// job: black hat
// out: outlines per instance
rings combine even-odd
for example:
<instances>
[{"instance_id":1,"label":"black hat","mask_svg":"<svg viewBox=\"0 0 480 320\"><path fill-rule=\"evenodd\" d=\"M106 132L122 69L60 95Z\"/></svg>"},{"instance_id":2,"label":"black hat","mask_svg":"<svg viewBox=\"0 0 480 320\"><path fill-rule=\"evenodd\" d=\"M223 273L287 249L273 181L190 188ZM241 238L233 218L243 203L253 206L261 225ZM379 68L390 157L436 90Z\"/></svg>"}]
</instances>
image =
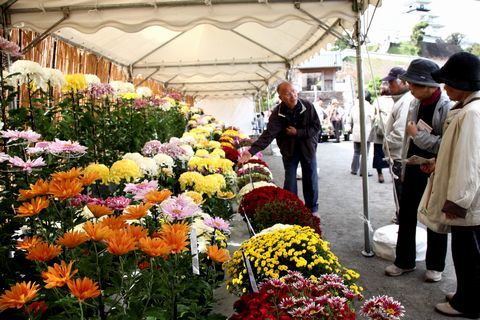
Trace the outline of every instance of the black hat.
<instances>
[{"instance_id":1,"label":"black hat","mask_svg":"<svg viewBox=\"0 0 480 320\"><path fill-rule=\"evenodd\" d=\"M480 59L476 56L467 52L459 52L450 56L450 57L442 68L432 73L432 76L435 81L439 83L444 83L451 87L459 90L472 92L480 90Z\"/></svg>"},{"instance_id":2,"label":"black hat","mask_svg":"<svg viewBox=\"0 0 480 320\"><path fill-rule=\"evenodd\" d=\"M399 67L394 67L389 71L388 75L381 79L381 81L391 81L396 79L401 75L402 75L406 72L403 68Z\"/></svg>"},{"instance_id":3,"label":"black hat","mask_svg":"<svg viewBox=\"0 0 480 320\"><path fill-rule=\"evenodd\" d=\"M399 76L399 78L410 83L424 86L433 87L439 87L440 85L432 78L431 73L437 70L439 70L439 66L431 60L423 59L414 59L410 64L405 74Z\"/></svg>"}]
</instances>

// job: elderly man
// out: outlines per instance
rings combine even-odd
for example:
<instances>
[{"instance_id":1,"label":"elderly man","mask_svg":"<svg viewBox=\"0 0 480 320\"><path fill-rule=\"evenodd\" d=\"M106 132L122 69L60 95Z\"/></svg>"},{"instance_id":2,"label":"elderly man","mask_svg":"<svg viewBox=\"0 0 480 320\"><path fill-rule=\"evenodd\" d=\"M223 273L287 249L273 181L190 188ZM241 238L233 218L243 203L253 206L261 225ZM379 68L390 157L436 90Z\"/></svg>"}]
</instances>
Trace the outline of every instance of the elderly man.
<instances>
[{"instance_id":1,"label":"elderly man","mask_svg":"<svg viewBox=\"0 0 480 320\"><path fill-rule=\"evenodd\" d=\"M384 141L384 150L387 157L392 161L393 161L392 168L393 173L397 176L394 181L395 192L394 195L396 197L397 209L396 216L398 216L398 203L400 202L401 192L401 179L400 179L402 167L401 161L402 157L402 149L408 111L410 103L414 98L410 92L407 82L399 78L402 75L407 71L399 67L395 67L390 70L388 75L381 80L383 81L387 81L390 93L394 102L389 116L386 123Z\"/></svg>"},{"instance_id":2,"label":"elderly man","mask_svg":"<svg viewBox=\"0 0 480 320\"><path fill-rule=\"evenodd\" d=\"M320 129L320 121L313 105L309 102L302 99L298 99L297 92L291 83L287 82L283 82L277 86L277 90L281 103L274 108L269 118L268 124L266 129L261 135L252 145L249 150L245 152L240 156L239 161L241 163L248 161L251 156L264 149L275 139L282 155L285 174L284 189L285 189L297 194L296 170L299 163L301 164L303 193L306 207L316 214L318 210L318 180L316 156L316 151Z\"/></svg>"}]
</instances>

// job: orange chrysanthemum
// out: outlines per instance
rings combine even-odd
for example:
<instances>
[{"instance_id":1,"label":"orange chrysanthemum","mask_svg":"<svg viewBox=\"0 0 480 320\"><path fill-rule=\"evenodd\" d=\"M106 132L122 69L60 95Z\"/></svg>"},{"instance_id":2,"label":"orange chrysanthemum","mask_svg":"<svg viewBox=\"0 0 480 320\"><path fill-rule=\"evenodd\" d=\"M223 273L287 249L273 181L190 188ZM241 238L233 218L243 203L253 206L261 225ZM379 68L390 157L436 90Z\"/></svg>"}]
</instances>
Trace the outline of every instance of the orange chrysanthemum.
<instances>
[{"instance_id":1,"label":"orange chrysanthemum","mask_svg":"<svg viewBox=\"0 0 480 320\"><path fill-rule=\"evenodd\" d=\"M103 219L99 222L97 223L101 225L101 226L105 226L108 227L112 230L117 230L124 229L127 225L125 222L125 221L122 216L117 217L115 216L110 216Z\"/></svg>"},{"instance_id":2,"label":"orange chrysanthemum","mask_svg":"<svg viewBox=\"0 0 480 320\"><path fill-rule=\"evenodd\" d=\"M84 224L83 228L87 234L92 240L96 241L100 241L106 238L111 234L112 230L107 226L101 225L100 223L96 223L94 224L90 221L89 221Z\"/></svg>"},{"instance_id":3,"label":"orange chrysanthemum","mask_svg":"<svg viewBox=\"0 0 480 320\"><path fill-rule=\"evenodd\" d=\"M190 228L189 224L185 221L181 221L173 224L164 223L161 228L161 232L162 234L165 233L178 232L188 235Z\"/></svg>"},{"instance_id":4,"label":"orange chrysanthemum","mask_svg":"<svg viewBox=\"0 0 480 320\"><path fill-rule=\"evenodd\" d=\"M213 261L219 263L223 263L229 260L230 259L229 252L227 249L218 248L218 246L217 245L213 245L208 247L207 252L208 257Z\"/></svg>"},{"instance_id":5,"label":"orange chrysanthemum","mask_svg":"<svg viewBox=\"0 0 480 320\"><path fill-rule=\"evenodd\" d=\"M46 283L45 288L50 289L56 287L62 287L79 271L76 269L72 272L73 261L67 265L65 261L62 260L60 265L55 263L53 267L48 267L47 271L42 272L42 277Z\"/></svg>"},{"instance_id":6,"label":"orange chrysanthemum","mask_svg":"<svg viewBox=\"0 0 480 320\"><path fill-rule=\"evenodd\" d=\"M81 174L81 169L76 168L72 168L71 170L63 172L58 172L51 174L52 180L71 180L79 178Z\"/></svg>"},{"instance_id":7,"label":"orange chrysanthemum","mask_svg":"<svg viewBox=\"0 0 480 320\"><path fill-rule=\"evenodd\" d=\"M149 203L146 204L133 205L127 206L124 210L124 214L122 216L123 219L128 220L135 220L139 219L143 217L147 214L148 211L153 205Z\"/></svg>"},{"instance_id":8,"label":"orange chrysanthemum","mask_svg":"<svg viewBox=\"0 0 480 320\"><path fill-rule=\"evenodd\" d=\"M49 194L52 194L53 196L62 200L79 194L83 190L83 186L80 180L76 179L68 179L64 180L51 180L49 187Z\"/></svg>"},{"instance_id":9,"label":"orange chrysanthemum","mask_svg":"<svg viewBox=\"0 0 480 320\"><path fill-rule=\"evenodd\" d=\"M20 283L17 283L8 290L5 291L0 297L0 312L10 308L15 308L19 309L23 307L27 303L36 297L38 293L39 289L39 285L34 282L32 284L29 280L28 284L24 281Z\"/></svg>"},{"instance_id":10,"label":"orange chrysanthemum","mask_svg":"<svg viewBox=\"0 0 480 320\"><path fill-rule=\"evenodd\" d=\"M113 210L106 206L92 203L91 203L87 205L88 208L96 218L98 218L102 216L109 215L113 213Z\"/></svg>"},{"instance_id":11,"label":"orange chrysanthemum","mask_svg":"<svg viewBox=\"0 0 480 320\"><path fill-rule=\"evenodd\" d=\"M42 314L45 313L48 308L48 307L45 301L43 300L39 300L41 301L37 301L33 302L26 307L26 314L31 315L35 317L37 317Z\"/></svg>"},{"instance_id":12,"label":"orange chrysanthemum","mask_svg":"<svg viewBox=\"0 0 480 320\"><path fill-rule=\"evenodd\" d=\"M71 293L80 301L84 302L83 301L90 298L94 298L98 297L101 293L99 289L98 284L88 277L84 277L83 279L70 280L67 283Z\"/></svg>"},{"instance_id":13,"label":"orange chrysanthemum","mask_svg":"<svg viewBox=\"0 0 480 320\"><path fill-rule=\"evenodd\" d=\"M41 242L30 248L26 257L28 260L37 261L43 261L43 262L51 260L56 257L60 254L62 250L61 246L53 244L49 244L45 242Z\"/></svg>"},{"instance_id":14,"label":"orange chrysanthemum","mask_svg":"<svg viewBox=\"0 0 480 320\"><path fill-rule=\"evenodd\" d=\"M154 238L146 237L139 240L139 246L140 250L144 252L148 255L152 257L165 256L169 254L170 252L170 248L163 240L163 239L158 238Z\"/></svg>"},{"instance_id":15,"label":"orange chrysanthemum","mask_svg":"<svg viewBox=\"0 0 480 320\"><path fill-rule=\"evenodd\" d=\"M43 241L41 237L34 235L36 236L31 237L27 237L23 239L17 241L17 249L22 250L27 250L27 251L34 246Z\"/></svg>"},{"instance_id":16,"label":"orange chrysanthemum","mask_svg":"<svg viewBox=\"0 0 480 320\"><path fill-rule=\"evenodd\" d=\"M40 213L41 211L49 206L49 201L45 198L47 197L38 197L33 199L32 198L30 202L24 202L21 206L16 209L17 213L17 217L27 217L36 215Z\"/></svg>"},{"instance_id":17,"label":"orange chrysanthemum","mask_svg":"<svg viewBox=\"0 0 480 320\"><path fill-rule=\"evenodd\" d=\"M172 192L171 191L167 189L164 189L160 191L156 190L153 190L145 194L144 198L150 203L159 204L163 202L165 200L172 195Z\"/></svg>"},{"instance_id":18,"label":"orange chrysanthemum","mask_svg":"<svg viewBox=\"0 0 480 320\"><path fill-rule=\"evenodd\" d=\"M95 182L97 180L101 179L101 177L99 173L95 172L91 172L87 173L84 173L83 176L80 177L80 181L82 182L83 186L88 186Z\"/></svg>"},{"instance_id":19,"label":"orange chrysanthemum","mask_svg":"<svg viewBox=\"0 0 480 320\"><path fill-rule=\"evenodd\" d=\"M128 232L124 230L118 230L113 232L112 232L108 238L106 238L107 249L111 254L118 255L123 255L128 253L136 249L136 244L137 240L133 235Z\"/></svg>"},{"instance_id":20,"label":"orange chrysanthemum","mask_svg":"<svg viewBox=\"0 0 480 320\"><path fill-rule=\"evenodd\" d=\"M55 241L59 244L64 246L68 248L74 248L80 245L89 240L89 236L88 236L82 232L78 231L69 231L62 234L64 235L60 237Z\"/></svg>"},{"instance_id":21,"label":"orange chrysanthemum","mask_svg":"<svg viewBox=\"0 0 480 320\"><path fill-rule=\"evenodd\" d=\"M180 253L184 251L188 251L188 248L186 247L189 243L187 240L188 237L186 233L180 232L163 232L160 239L164 241L166 245L170 247L170 252L173 253Z\"/></svg>"},{"instance_id":22,"label":"orange chrysanthemum","mask_svg":"<svg viewBox=\"0 0 480 320\"><path fill-rule=\"evenodd\" d=\"M37 196L46 195L48 194L49 186L49 182L42 179L38 179L35 183L34 185L30 184L30 189L24 190L19 190L20 195L18 198L19 201L24 201L32 198Z\"/></svg>"},{"instance_id":23,"label":"orange chrysanthemum","mask_svg":"<svg viewBox=\"0 0 480 320\"><path fill-rule=\"evenodd\" d=\"M136 240L137 241L140 239L148 236L148 230L143 228L142 226L128 225L126 228L126 229Z\"/></svg>"}]
</instances>

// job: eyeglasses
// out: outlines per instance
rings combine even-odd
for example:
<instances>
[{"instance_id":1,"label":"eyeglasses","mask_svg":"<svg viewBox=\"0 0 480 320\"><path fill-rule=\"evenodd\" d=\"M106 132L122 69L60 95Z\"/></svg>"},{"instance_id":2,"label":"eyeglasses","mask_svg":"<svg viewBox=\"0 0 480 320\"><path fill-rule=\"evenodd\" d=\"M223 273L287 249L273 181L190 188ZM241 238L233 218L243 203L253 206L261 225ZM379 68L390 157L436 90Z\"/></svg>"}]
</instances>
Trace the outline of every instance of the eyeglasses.
<instances>
[{"instance_id":1,"label":"eyeglasses","mask_svg":"<svg viewBox=\"0 0 480 320\"><path fill-rule=\"evenodd\" d=\"M288 97L293 97L297 96L297 92L295 91L288 91L287 92L283 92L279 95L281 96Z\"/></svg>"}]
</instances>

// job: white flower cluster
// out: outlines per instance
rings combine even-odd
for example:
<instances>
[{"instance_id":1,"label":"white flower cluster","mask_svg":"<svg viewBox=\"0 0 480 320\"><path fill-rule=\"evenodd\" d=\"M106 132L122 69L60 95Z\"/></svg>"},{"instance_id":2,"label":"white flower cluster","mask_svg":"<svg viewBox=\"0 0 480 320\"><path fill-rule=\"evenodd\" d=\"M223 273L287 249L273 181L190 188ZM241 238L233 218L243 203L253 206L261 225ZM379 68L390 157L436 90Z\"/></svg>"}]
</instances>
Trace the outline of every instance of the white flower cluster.
<instances>
[{"instance_id":1,"label":"white flower cluster","mask_svg":"<svg viewBox=\"0 0 480 320\"><path fill-rule=\"evenodd\" d=\"M135 91L134 85L132 83L120 81L111 81L110 84L114 90L117 94L126 93L134 93Z\"/></svg>"}]
</instances>

